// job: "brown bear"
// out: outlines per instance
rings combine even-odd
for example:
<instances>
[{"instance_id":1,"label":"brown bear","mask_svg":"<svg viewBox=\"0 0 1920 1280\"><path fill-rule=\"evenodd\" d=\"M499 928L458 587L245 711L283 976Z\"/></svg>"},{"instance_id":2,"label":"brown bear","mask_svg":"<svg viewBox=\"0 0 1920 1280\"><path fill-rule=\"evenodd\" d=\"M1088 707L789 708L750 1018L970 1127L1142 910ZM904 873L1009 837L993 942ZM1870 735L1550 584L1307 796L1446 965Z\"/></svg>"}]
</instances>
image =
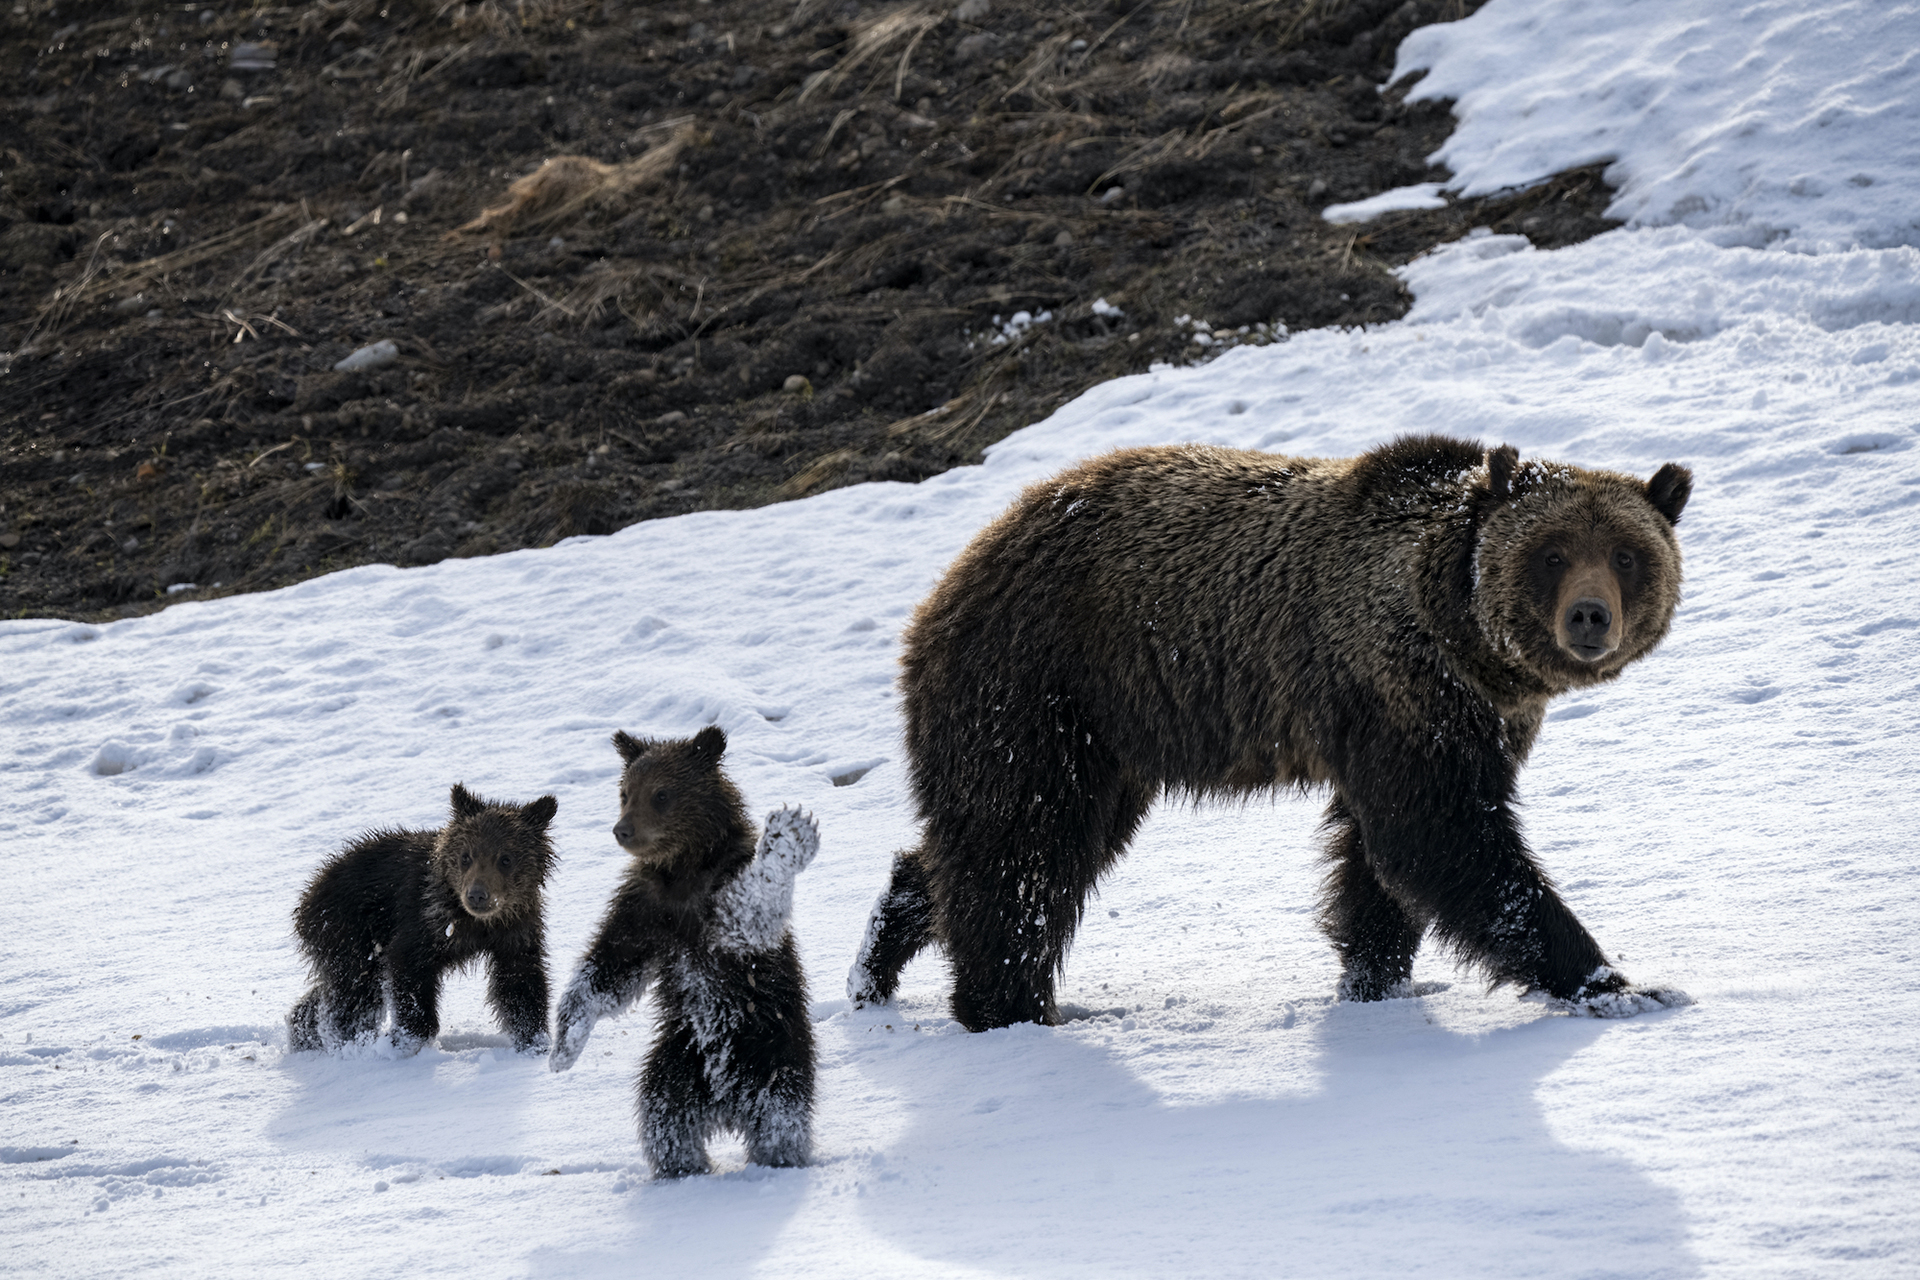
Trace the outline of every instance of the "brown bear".
<instances>
[{"instance_id":1,"label":"brown bear","mask_svg":"<svg viewBox=\"0 0 1920 1280\"><path fill-rule=\"evenodd\" d=\"M516 1051L546 1052L548 996L542 889L555 857L547 832L558 803L548 795L522 806L485 801L456 783L451 790L451 821L441 830L386 829L368 832L323 864L304 892L294 914L295 928L316 983L288 1015L293 1050L332 1049L373 1039L389 996L393 1007L392 1045L411 1054L439 1033L438 1001L443 974L484 955L489 965L489 1002Z\"/></svg>"},{"instance_id":2,"label":"brown bear","mask_svg":"<svg viewBox=\"0 0 1920 1280\"><path fill-rule=\"evenodd\" d=\"M657 1006L655 1035L638 1086L639 1135L655 1176L676 1177L707 1171L706 1142L723 1127L740 1132L753 1163L780 1166L804 1165L810 1157L815 1055L803 970L788 927L794 878L815 857L819 838L811 817L791 808L772 813L757 844L739 792L719 767L727 743L723 730L710 726L688 740L652 741L617 732L612 741L625 762L614 839L633 857L601 924L561 998L550 1068L564 1072L577 1060L598 1018L621 1012L653 985Z\"/></svg>"},{"instance_id":3,"label":"brown bear","mask_svg":"<svg viewBox=\"0 0 1920 1280\"><path fill-rule=\"evenodd\" d=\"M943 944L953 967L952 1014L971 1030L1057 1018L1053 989L1089 893L1163 793L1213 797L1330 786L1322 923L1343 963L1342 996L1369 1001L1407 992L1415 950L1428 931L1491 977L1595 1012L1620 1013L1685 1001L1683 994L1633 989L1562 901L1526 846L1514 810L1515 780L1553 695L1609 680L1661 641L1680 595L1681 557L1674 529L1691 492L1691 472L1669 463L1650 479L1520 458L1513 448L1410 436L1351 459L1298 458L1204 446L1129 449L1095 459L1031 488L969 545L916 613L905 635L902 682L910 774L924 836L898 856L848 981L855 1002L890 1000L902 966L930 940Z\"/></svg>"}]
</instances>

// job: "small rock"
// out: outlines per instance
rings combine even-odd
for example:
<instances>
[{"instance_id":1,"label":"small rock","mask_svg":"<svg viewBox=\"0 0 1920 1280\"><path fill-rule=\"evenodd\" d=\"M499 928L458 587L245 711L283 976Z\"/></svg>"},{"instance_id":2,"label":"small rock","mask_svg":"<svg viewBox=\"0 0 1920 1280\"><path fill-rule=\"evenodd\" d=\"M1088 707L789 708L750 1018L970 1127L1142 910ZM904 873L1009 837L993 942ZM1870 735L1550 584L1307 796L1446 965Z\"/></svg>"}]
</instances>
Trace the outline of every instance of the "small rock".
<instances>
[{"instance_id":1,"label":"small rock","mask_svg":"<svg viewBox=\"0 0 1920 1280\"><path fill-rule=\"evenodd\" d=\"M883 212L893 214L901 212L906 206L905 198L895 194L883 202L881 207Z\"/></svg>"},{"instance_id":2,"label":"small rock","mask_svg":"<svg viewBox=\"0 0 1920 1280\"><path fill-rule=\"evenodd\" d=\"M977 24L989 16L991 9L990 0L962 0L951 13L954 19L961 22Z\"/></svg>"},{"instance_id":3,"label":"small rock","mask_svg":"<svg viewBox=\"0 0 1920 1280\"><path fill-rule=\"evenodd\" d=\"M1071 53L1077 53L1084 52L1089 46L1087 40L1080 38L1076 38L1069 43L1068 50Z\"/></svg>"},{"instance_id":4,"label":"small rock","mask_svg":"<svg viewBox=\"0 0 1920 1280\"><path fill-rule=\"evenodd\" d=\"M384 339L355 350L332 367L336 372L355 372L372 370L384 367L395 362L399 356L399 350L396 343L389 339Z\"/></svg>"},{"instance_id":5,"label":"small rock","mask_svg":"<svg viewBox=\"0 0 1920 1280\"><path fill-rule=\"evenodd\" d=\"M185 91L193 86L193 78L188 71L182 69L171 72L165 79L165 83L168 88L177 91Z\"/></svg>"},{"instance_id":6,"label":"small rock","mask_svg":"<svg viewBox=\"0 0 1920 1280\"><path fill-rule=\"evenodd\" d=\"M714 214L714 209L712 205L708 204L701 207L698 212L697 216L700 221L705 222L709 222L713 220Z\"/></svg>"},{"instance_id":7,"label":"small rock","mask_svg":"<svg viewBox=\"0 0 1920 1280\"><path fill-rule=\"evenodd\" d=\"M237 100L245 97L245 91L238 81L228 76L223 82L220 89L220 97L228 99Z\"/></svg>"},{"instance_id":8,"label":"small rock","mask_svg":"<svg viewBox=\"0 0 1920 1280\"><path fill-rule=\"evenodd\" d=\"M10 550L18 546L21 541L21 534L11 531L0 534L0 549Z\"/></svg>"},{"instance_id":9,"label":"small rock","mask_svg":"<svg viewBox=\"0 0 1920 1280\"><path fill-rule=\"evenodd\" d=\"M720 107L725 105L729 98L725 91L716 89L708 95L706 102L709 107Z\"/></svg>"},{"instance_id":10,"label":"small rock","mask_svg":"<svg viewBox=\"0 0 1920 1280\"><path fill-rule=\"evenodd\" d=\"M1307 191L1307 200L1317 199L1328 191L1328 184L1324 179L1316 178L1310 182Z\"/></svg>"},{"instance_id":11,"label":"small rock","mask_svg":"<svg viewBox=\"0 0 1920 1280\"><path fill-rule=\"evenodd\" d=\"M238 42L233 47L229 65L236 71L258 72L274 70L276 66L277 48L272 42Z\"/></svg>"},{"instance_id":12,"label":"small rock","mask_svg":"<svg viewBox=\"0 0 1920 1280\"><path fill-rule=\"evenodd\" d=\"M1099 204L1107 204L1124 196L1126 188L1117 185L1109 188L1099 197Z\"/></svg>"},{"instance_id":13,"label":"small rock","mask_svg":"<svg viewBox=\"0 0 1920 1280\"><path fill-rule=\"evenodd\" d=\"M783 391L789 393L804 394L811 391L812 387L809 379L802 374L795 374L787 377L783 383Z\"/></svg>"},{"instance_id":14,"label":"small rock","mask_svg":"<svg viewBox=\"0 0 1920 1280\"><path fill-rule=\"evenodd\" d=\"M1054 239L1053 244L1057 247L1066 247L1071 246L1074 242L1073 234L1067 230L1061 230Z\"/></svg>"},{"instance_id":15,"label":"small rock","mask_svg":"<svg viewBox=\"0 0 1920 1280\"><path fill-rule=\"evenodd\" d=\"M686 421L687 416L683 411L673 410L662 414L656 419L657 423L664 426L677 424Z\"/></svg>"},{"instance_id":16,"label":"small rock","mask_svg":"<svg viewBox=\"0 0 1920 1280\"><path fill-rule=\"evenodd\" d=\"M990 33L983 32L965 37L958 42L954 48L953 55L955 61L963 63L971 62L990 55L997 42L996 37Z\"/></svg>"}]
</instances>

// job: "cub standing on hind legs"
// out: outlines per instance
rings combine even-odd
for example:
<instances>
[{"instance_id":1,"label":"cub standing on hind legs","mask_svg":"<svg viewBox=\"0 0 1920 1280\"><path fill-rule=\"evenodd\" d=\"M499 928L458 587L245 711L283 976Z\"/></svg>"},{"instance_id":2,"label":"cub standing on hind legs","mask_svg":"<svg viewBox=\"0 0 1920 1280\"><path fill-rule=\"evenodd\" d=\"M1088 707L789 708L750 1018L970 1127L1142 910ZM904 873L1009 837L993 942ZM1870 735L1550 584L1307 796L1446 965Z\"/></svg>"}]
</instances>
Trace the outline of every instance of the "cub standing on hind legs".
<instances>
[{"instance_id":1,"label":"cub standing on hind legs","mask_svg":"<svg viewBox=\"0 0 1920 1280\"><path fill-rule=\"evenodd\" d=\"M633 857L598 932L562 996L550 1069L563 1072L576 1062L598 1018L627 1008L653 983L659 1004L658 1029L638 1086L641 1141L655 1176L674 1177L708 1171L706 1143L719 1129L734 1128L746 1138L749 1160L762 1165L797 1166L809 1160L815 1057L802 968L788 927L794 878L817 852L818 834L812 818L791 808L772 813L756 848L740 794L718 765L727 743L722 730L710 726L689 740L651 741L616 732L613 741L626 763L620 787L621 814L612 834Z\"/></svg>"},{"instance_id":2,"label":"cub standing on hind legs","mask_svg":"<svg viewBox=\"0 0 1920 1280\"><path fill-rule=\"evenodd\" d=\"M295 911L295 927L316 983L288 1015L291 1049L334 1049L374 1037L389 991L394 1011L393 1045L410 1054L437 1035L439 987L444 973L484 954L489 964L489 1001L516 1051L547 1051L548 990L541 889L555 857L547 832L558 803L549 795L519 807L484 801L456 783L451 792L452 820L442 830L378 830L366 834L327 861L312 879Z\"/></svg>"}]
</instances>

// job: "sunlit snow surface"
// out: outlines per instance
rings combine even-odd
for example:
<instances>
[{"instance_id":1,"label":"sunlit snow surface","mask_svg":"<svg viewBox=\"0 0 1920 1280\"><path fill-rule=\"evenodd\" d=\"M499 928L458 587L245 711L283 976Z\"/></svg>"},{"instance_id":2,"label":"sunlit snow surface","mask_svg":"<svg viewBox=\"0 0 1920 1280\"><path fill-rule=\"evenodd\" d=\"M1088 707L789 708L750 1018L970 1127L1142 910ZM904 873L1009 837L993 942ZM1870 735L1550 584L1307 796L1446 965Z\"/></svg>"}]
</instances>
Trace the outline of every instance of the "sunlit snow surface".
<instances>
[{"instance_id":1,"label":"sunlit snow surface","mask_svg":"<svg viewBox=\"0 0 1920 1280\"><path fill-rule=\"evenodd\" d=\"M1719 247L1705 230L1624 230L1554 254L1483 236L1413 265L1411 321L1364 333L1313 332L1191 369L1110 382L994 449L988 463L913 486L868 485L755 512L694 515L549 549L404 571L374 568L102 627L30 620L0 624L0 1160L0 1239L9 1273L63 1275L699 1275L1899 1276L1920 1273L1920 874L1920 743L1920 355L1913 248L1806 254ZM1645 476L1669 459L1694 466L1685 599L1666 645L1614 685L1557 702L1521 788L1529 836L1578 913L1629 974L1689 991L1696 1007L1612 1023L1565 1018L1423 956L1417 977L1445 990L1372 1006L1333 1005L1336 962L1313 928L1315 801L1161 810L1091 905L1060 994L1092 1016L968 1037L946 1020L939 959L914 964L896 1008L850 1011L837 996L893 850L912 838L893 683L900 627L949 560L1022 486L1100 449L1183 439L1337 455L1428 428ZM560 798L548 917L555 982L572 969L617 878L615 728L678 736L713 721L729 733L728 765L755 813L800 804L817 815L822 849L794 889L794 930L811 973L821 1060L814 1168L766 1172L723 1142L712 1178L647 1183L631 1115L646 1009L603 1020L571 1073L508 1052L473 973L450 981L442 1040L413 1059L285 1054L282 1016L304 987L288 914L315 864L368 825L440 823L452 781L503 799ZM1490 83L1533 56L1498 0L1462 27ZM1565 143L1513 117L1504 137L1551 160ZM1708 38L1757 6L1694 4ZM1851 243L1891 243L1899 219L1859 216ZM1587 6L1630 25L1659 5ZM1799 117L1776 111L1761 123L1796 138ZM1920 175L1887 176L1920 209Z\"/></svg>"}]
</instances>

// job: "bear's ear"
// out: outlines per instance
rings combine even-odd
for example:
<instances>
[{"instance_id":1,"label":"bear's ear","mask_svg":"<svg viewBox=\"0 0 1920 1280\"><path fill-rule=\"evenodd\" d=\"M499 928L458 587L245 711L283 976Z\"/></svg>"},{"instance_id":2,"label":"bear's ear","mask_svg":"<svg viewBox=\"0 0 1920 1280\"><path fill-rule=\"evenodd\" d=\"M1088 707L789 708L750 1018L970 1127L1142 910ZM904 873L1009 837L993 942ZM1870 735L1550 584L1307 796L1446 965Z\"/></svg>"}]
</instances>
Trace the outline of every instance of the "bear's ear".
<instances>
[{"instance_id":1,"label":"bear's ear","mask_svg":"<svg viewBox=\"0 0 1920 1280\"><path fill-rule=\"evenodd\" d=\"M536 831L545 831L557 812L557 801L553 795L544 795L523 806L520 811L520 816L524 824Z\"/></svg>"},{"instance_id":2,"label":"bear's ear","mask_svg":"<svg viewBox=\"0 0 1920 1280\"><path fill-rule=\"evenodd\" d=\"M717 764L726 749L727 741L724 732L718 726L709 726L695 735L691 745L696 753L706 758L709 763Z\"/></svg>"},{"instance_id":3,"label":"bear's ear","mask_svg":"<svg viewBox=\"0 0 1920 1280\"><path fill-rule=\"evenodd\" d=\"M470 817L480 813L485 807L485 802L466 789L463 784L455 783L451 790L451 807L454 818Z\"/></svg>"},{"instance_id":4,"label":"bear's ear","mask_svg":"<svg viewBox=\"0 0 1920 1280\"><path fill-rule=\"evenodd\" d=\"M1667 463L1647 482L1648 497L1652 504L1668 521L1670 525L1676 525L1691 495L1692 477L1691 469L1672 463Z\"/></svg>"},{"instance_id":5,"label":"bear's ear","mask_svg":"<svg viewBox=\"0 0 1920 1280\"><path fill-rule=\"evenodd\" d=\"M635 738L624 731L616 731L612 736L612 742L627 764L631 764L647 751L651 744L645 741Z\"/></svg>"},{"instance_id":6,"label":"bear's ear","mask_svg":"<svg viewBox=\"0 0 1920 1280\"><path fill-rule=\"evenodd\" d=\"M1519 456L1517 449L1509 444L1487 451L1486 458L1491 492L1496 499L1505 500L1512 496L1512 477L1518 464Z\"/></svg>"}]
</instances>

